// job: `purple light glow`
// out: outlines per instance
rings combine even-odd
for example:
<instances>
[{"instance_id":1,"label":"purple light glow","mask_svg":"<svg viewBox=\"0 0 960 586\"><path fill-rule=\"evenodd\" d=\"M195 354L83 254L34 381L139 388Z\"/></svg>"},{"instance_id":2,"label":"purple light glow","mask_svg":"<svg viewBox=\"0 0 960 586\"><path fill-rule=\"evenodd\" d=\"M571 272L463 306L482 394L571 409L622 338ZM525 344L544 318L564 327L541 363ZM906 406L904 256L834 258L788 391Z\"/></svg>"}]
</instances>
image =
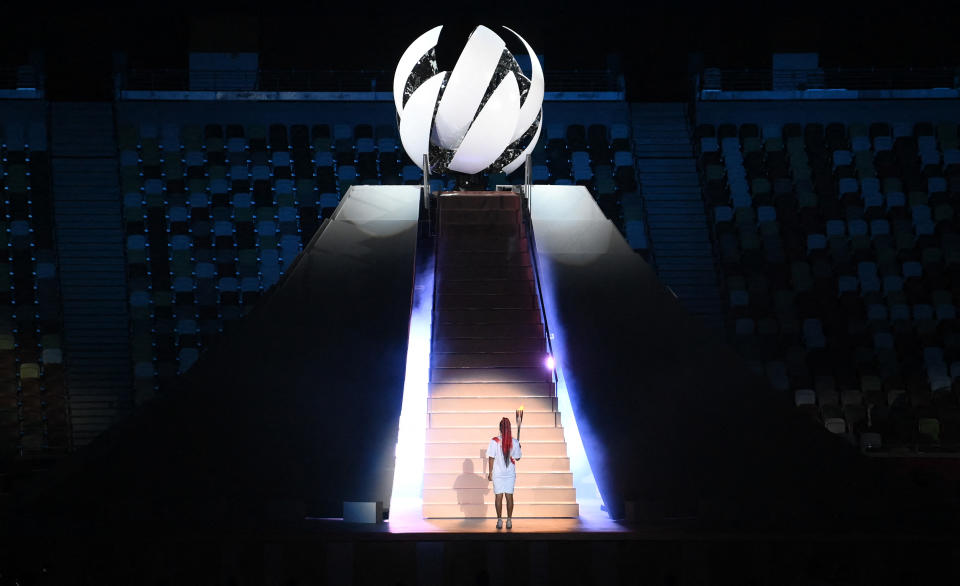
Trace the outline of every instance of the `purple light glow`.
<instances>
[{"instance_id":1,"label":"purple light glow","mask_svg":"<svg viewBox=\"0 0 960 586\"><path fill-rule=\"evenodd\" d=\"M549 354L546 358L545 363L546 368L550 370L554 370L555 366L555 362L554 358L550 355Z\"/></svg>"}]
</instances>

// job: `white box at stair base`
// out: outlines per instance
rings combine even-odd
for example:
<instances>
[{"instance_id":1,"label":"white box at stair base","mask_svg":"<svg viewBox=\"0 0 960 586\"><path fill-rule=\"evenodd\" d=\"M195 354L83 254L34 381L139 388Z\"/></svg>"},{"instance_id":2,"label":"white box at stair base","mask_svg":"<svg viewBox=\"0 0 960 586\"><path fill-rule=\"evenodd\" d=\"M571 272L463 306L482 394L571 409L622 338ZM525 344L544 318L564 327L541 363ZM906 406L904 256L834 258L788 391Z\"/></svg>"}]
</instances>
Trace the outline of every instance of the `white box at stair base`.
<instances>
[{"instance_id":1,"label":"white box at stair base","mask_svg":"<svg viewBox=\"0 0 960 586\"><path fill-rule=\"evenodd\" d=\"M353 523L383 523L383 510L382 501L374 502L343 502L343 521Z\"/></svg>"}]
</instances>

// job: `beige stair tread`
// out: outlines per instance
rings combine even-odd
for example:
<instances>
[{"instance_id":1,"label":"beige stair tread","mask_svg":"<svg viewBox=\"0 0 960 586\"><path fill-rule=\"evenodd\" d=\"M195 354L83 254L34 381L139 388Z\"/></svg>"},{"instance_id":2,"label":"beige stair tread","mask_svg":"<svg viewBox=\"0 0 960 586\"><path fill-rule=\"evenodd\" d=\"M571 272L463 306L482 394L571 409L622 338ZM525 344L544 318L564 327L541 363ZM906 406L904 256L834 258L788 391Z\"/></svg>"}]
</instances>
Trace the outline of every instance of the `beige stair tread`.
<instances>
[{"instance_id":1,"label":"beige stair tread","mask_svg":"<svg viewBox=\"0 0 960 586\"><path fill-rule=\"evenodd\" d=\"M485 486L481 488L423 489L423 504L437 504L493 503L495 498L491 483L483 479ZM572 487L528 487L526 488L515 488L514 497L518 502L535 503L576 503L576 489Z\"/></svg>"},{"instance_id":2,"label":"beige stair tread","mask_svg":"<svg viewBox=\"0 0 960 586\"><path fill-rule=\"evenodd\" d=\"M527 472L519 471L515 484L515 488L534 487L555 487L560 486L573 487L572 472ZM435 488L451 488L455 486L458 478L463 482L463 478L474 478L478 474L471 474L466 477L461 473L424 473L423 490Z\"/></svg>"},{"instance_id":3,"label":"beige stair tread","mask_svg":"<svg viewBox=\"0 0 960 586\"><path fill-rule=\"evenodd\" d=\"M452 397L524 397L532 396L555 397L555 384L551 382L502 383L498 382L454 383L441 383L435 382L429 384L428 395L433 398Z\"/></svg>"},{"instance_id":4,"label":"beige stair tread","mask_svg":"<svg viewBox=\"0 0 960 586\"><path fill-rule=\"evenodd\" d=\"M487 425L496 430L501 419L506 417L513 421L514 417L514 411L495 411L483 412L477 411L475 412L440 412L427 414L427 427L433 428L446 427L474 427ZM560 425L560 412L531 412L524 415L523 424L523 430L539 427L554 427Z\"/></svg>"},{"instance_id":5,"label":"beige stair tread","mask_svg":"<svg viewBox=\"0 0 960 586\"><path fill-rule=\"evenodd\" d=\"M449 457L464 458L481 457L485 454L489 441L483 442L471 442L467 443L451 442L429 443L425 445L425 457ZM567 457L566 443L561 441L547 442L538 442L522 441L522 446L524 457Z\"/></svg>"},{"instance_id":6,"label":"beige stair tread","mask_svg":"<svg viewBox=\"0 0 960 586\"><path fill-rule=\"evenodd\" d=\"M431 357L433 368L532 368L540 367L549 372L544 365L546 353L538 349L534 351L520 352L490 352L468 353L434 353Z\"/></svg>"},{"instance_id":7,"label":"beige stair tread","mask_svg":"<svg viewBox=\"0 0 960 586\"><path fill-rule=\"evenodd\" d=\"M488 442L490 438L498 434L497 420L491 424L480 426L449 427L427 428L425 438L427 443L440 442ZM521 441L565 441L563 426L549 427L527 427L525 423L521 431Z\"/></svg>"},{"instance_id":8,"label":"beige stair tread","mask_svg":"<svg viewBox=\"0 0 960 586\"><path fill-rule=\"evenodd\" d=\"M449 368L432 366L430 372L430 382L466 383L498 382L503 383L552 382L552 373L542 367L499 367L477 368L463 368L455 367Z\"/></svg>"},{"instance_id":9,"label":"beige stair tread","mask_svg":"<svg viewBox=\"0 0 960 586\"><path fill-rule=\"evenodd\" d=\"M486 474L487 458L479 455L471 458L459 457L430 457L424 459L424 473L431 473ZM518 475L521 471L528 472L570 472L570 463L568 457L523 457L517 464Z\"/></svg>"},{"instance_id":10,"label":"beige stair tread","mask_svg":"<svg viewBox=\"0 0 960 586\"><path fill-rule=\"evenodd\" d=\"M423 504L423 518L496 518L496 511L493 504ZM525 503L517 502L514 509L515 528L519 529L516 519L529 518L573 518L579 516L579 505L575 503Z\"/></svg>"},{"instance_id":11,"label":"beige stair tread","mask_svg":"<svg viewBox=\"0 0 960 586\"><path fill-rule=\"evenodd\" d=\"M537 412L554 412L558 410L557 397L522 396L516 397L489 397L480 395L473 397L428 397L428 412L456 412L479 411L486 412L515 410L522 405L526 414Z\"/></svg>"}]
</instances>

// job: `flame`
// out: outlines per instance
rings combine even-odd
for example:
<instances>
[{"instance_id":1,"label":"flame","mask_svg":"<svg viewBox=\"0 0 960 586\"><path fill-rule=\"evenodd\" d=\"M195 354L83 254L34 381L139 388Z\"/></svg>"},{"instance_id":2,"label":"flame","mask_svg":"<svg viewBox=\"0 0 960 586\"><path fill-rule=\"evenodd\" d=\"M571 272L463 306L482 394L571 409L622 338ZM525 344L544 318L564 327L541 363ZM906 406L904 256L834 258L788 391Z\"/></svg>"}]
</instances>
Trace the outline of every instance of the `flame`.
<instances>
[{"instance_id":1,"label":"flame","mask_svg":"<svg viewBox=\"0 0 960 586\"><path fill-rule=\"evenodd\" d=\"M519 407L520 411L523 411L524 408L522 404L521 403L520 409Z\"/></svg>"}]
</instances>

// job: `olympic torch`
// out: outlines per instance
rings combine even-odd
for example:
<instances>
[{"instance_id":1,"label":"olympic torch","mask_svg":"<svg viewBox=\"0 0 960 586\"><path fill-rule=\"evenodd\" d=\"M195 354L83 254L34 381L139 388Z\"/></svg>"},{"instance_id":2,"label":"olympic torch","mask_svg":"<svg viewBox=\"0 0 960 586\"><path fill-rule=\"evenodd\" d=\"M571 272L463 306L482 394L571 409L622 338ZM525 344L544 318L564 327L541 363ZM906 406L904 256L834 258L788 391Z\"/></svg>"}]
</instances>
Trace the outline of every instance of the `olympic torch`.
<instances>
[{"instance_id":1,"label":"olympic torch","mask_svg":"<svg viewBox=\"0 0 960 586\"><path fill-rule=\"evenodd\" d=\"M523 416L523 404L515 412L516 419L517 425L517 439L519 442L520 436L520 432L522 424Z\"/></svg>"}]
</instances>

